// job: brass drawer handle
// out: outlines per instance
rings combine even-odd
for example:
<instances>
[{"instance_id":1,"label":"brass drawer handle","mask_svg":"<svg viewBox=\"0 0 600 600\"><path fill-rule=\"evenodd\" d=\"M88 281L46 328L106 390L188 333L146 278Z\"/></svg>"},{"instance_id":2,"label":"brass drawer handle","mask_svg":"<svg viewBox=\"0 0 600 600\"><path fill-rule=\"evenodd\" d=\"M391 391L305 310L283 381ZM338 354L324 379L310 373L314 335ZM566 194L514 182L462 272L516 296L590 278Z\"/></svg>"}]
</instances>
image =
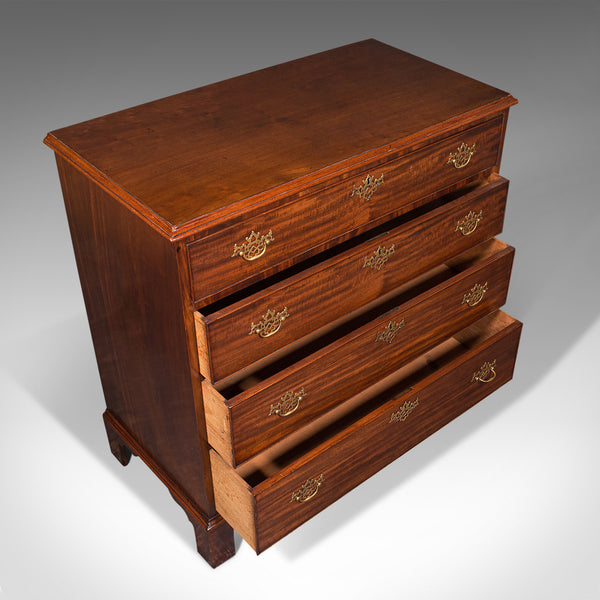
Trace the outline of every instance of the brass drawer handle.
<instances>
[{"instance_id":1,"label":"brass drawer handle","mask_svg":"<svg viewBox=\"0 0 600 600\"><path fill-rule=\"evenodd\" d=\"M391 414L389 423L395 423L399 421L405 421L411 412L419 405L418 398L411 402L407 400L398 411L396 411Z\"/></svg>"},{"instance_id":2,"label":"brass drawer handle","mask_svg":"<svg viewBox=\"0 0 600 600\"><path fill-rule=\"evenodd\" d=\"M393 245L388 249L380 245L370 256L364 257L363 268L370 267L374 269L379 271L387 261L390 256L394 253L395 249L395 244L391 244Z\"/></svg>"},{"instance_id":3,"label":"brass drawer handle","mask_svg":"<svg viewBox=\"0 0 600 600\"><path fill-rule=\"evenodd\" d=\"M279 402L270 406L270 411L268 416L277 415L280 417L285 417L290 415L298 409L301 401L305 398L306 394L303 386L299 391L295 392L291 391L286 392L281 398Z\"/></svg>"},{"instance_id":4,"label":"brass drawer handle","mask_svg":"<svg viewBox=\"0 0 600 600\"><path fill-rule=\"evenodd\" d=\"M493 381L496 376L495 366L496 368L496 358L491 362L484 362L480 369L474 373L471 381L473 382L478 381L482 383L487 383Z\"/></svg>"},{"instance_id":5,"label":"brass drawer handle","mask_svg":"<svg viewBox=\"0 0 600 600\"><path fill-rule=\"evenodd\" d=\"M294 502L303 503L309 500L315 496L319 490L319 488L323 482L324 476L322 473L318 478L312 479L308 479L297 491L293 492L291 497L290 502Z\"/></svg>"},{"instance_id":6,"label":"brass drawer handle","mask_svg":"<svg viewBox=\"0 0 600 600\"><path fill-rule=\"evenodd\" d=\"M466 303L469 307L473 307L481 302L485 294L488 290L488 283L487 281L483 284L476 283L471 289L468 293L464 294L463 299L461 305Z\"/></svg>"},{"instance_id":7,"label":"brass drawer handle","mask_svg":"<svg viewBox=\"0 0 600 600\"><path fill-rule=\"evenodd\" d=\"M475 231L479 223L483 218L481 209L478 214L471 211L464 217L458 221L456 227L455 231L459 231L465 236L469 235Z\"/></svg>"},{"instance_id":8,"label":"brass drawer handle","mask_svg":"<svg viewBox=\"0 0 600 600\"><path fill-rule=\"evenodd\" d=\"M287 307L284 307L282 311L276 312L272 309L267 310L266 314L262 315L262 319L257 325L252 321L249 335L256 333L262 338L266 338L271 336L278 332L283 322L289 315Z\"/></svg>"},{"instance_id":9,"label":"brass drawer handle","mask_svg":"<svg viewBox=\"0 0 600 600\"><path fill-rule=\"evenodd\" d=\"M463 142L457 149L456 153L450 153L448 159L447 164L451 164L458 169L466 167L469 163L471 159L475 152L475 148L476 144L474 143L470 146Z\"/></svg>"},{"instance_id":10,"label":"brass drawer handle","mask_svg":"<svg viewBox=\"0 0 600 600\"><path fill-rule=\"evenodd\" d=\"M405 326L405 320L403 319L399 322L390 321L385 328L377 333L375 338L375 342L385 342L391 344L399 330Z\"/></svg>"},{"instance_id":11,"label":"brass drawer handle","mask_svg":"<svg viewBox=\"0 0 600 600\"><path fill-rule=\"evenodd\" d=\"M384 176L383 172L379 178L375 178L371 175L369 173L359 186L353 185L351 197L355 195L364 200L370 201L377 188L381 186L384 182Z\"/></svg>"},{"instance_id":12,"label":"brass drawer handle","mask_svg":"<svg viewBox=\"0 0 600 600\"><path fill-rule=\"evenodd\" d=\"M243 243L234 245L233 253L231 257L241 256L245 261L253 261L259 258L265 254L267 245L274 240L272 230L269 230L267 234L261 235L253 230Z\"/></svg>"}]
</instances>

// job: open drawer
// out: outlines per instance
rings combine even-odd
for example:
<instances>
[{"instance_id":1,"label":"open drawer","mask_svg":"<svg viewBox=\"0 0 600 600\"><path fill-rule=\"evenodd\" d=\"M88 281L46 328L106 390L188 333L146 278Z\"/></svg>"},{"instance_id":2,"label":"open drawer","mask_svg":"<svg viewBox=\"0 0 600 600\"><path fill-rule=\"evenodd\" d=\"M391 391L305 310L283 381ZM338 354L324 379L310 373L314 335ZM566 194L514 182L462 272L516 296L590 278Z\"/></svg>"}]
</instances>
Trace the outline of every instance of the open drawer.
<instances>
[{"instance_id":1,"label":"open drawer","mask_svg":"<svg viewBox=\"0 0 600 600\"><path fill-rule=\"evenodd\" d=\"M215 450L210 450L216 508L228 523L259 553L264 550L505 383L512 377L522 324L501 311L496 311L473 324L400 369L391 376L353 398L236 469L227 465Z\"/></svg>"},{"instance_id":2,"label":"open drawer","mask_svg":"<svg viewBox=\"0 0 600 600\"><path fill-rule=\"evenodd\" d=\"M399 218L278 275L275 279L254 286L237 295L206 306L195 313L196 330L201 374L211 382L219 381L391 291L396 287L473 246L498 234L502 229L508 181L497 175L484 182Z\"/></svg>"},{"instance_id":3,"label":"open drawer","mask_svg":"<svg viewBox=\"0 0 600 600\"><path fill-rule=\"evenodd\" d=\"M230 466L236 466L391 373L456 332L503 305L506 298L515 249L494 238L478 245L404 285L367 310L315 337L309 342L258 368L241 372L219 384L202 383L208 441Z\"/></svg>"}]
</instances>

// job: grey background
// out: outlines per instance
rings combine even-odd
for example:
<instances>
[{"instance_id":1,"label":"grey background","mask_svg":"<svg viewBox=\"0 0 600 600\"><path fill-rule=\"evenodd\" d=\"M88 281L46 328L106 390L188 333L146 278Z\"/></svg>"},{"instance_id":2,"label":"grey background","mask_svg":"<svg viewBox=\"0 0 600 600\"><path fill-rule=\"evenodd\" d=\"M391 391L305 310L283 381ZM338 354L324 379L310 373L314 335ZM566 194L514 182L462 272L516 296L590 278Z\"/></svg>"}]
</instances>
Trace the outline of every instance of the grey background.
<instances>
[{"instance_id":1,"label":"grey background","mask_svg":"<svg viewBox=\"0 0 600 600\"><path fill-rule=\"evenodd\" d=\"M441 599L600 599L599 434L599 262L600 212L598 200L600 63L600 14L598 3L394 2L139 3L0 3L1 226L0 397L0 598L81 598L312 597ZM511 92L521 103L511 110L501 173L512 181L503 240L518 248L506 311L525 322L515 380L258 558L242 543L235 559L213 571L196 555L191 526L157 479L136 459L124 470L109 453L100 417L103 403L53 158L41 141L47 131L170 94L368 37L376 38Z\"/></svg>"}]
</instances>

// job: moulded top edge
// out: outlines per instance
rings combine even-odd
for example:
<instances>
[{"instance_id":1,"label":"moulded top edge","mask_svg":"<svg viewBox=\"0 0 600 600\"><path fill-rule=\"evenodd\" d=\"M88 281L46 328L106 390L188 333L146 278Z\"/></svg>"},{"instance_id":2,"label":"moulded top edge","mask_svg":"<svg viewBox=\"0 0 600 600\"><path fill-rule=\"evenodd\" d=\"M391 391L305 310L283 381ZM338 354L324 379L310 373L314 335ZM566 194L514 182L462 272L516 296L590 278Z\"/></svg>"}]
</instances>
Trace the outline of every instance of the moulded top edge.
<instances>
[{"instance_id":1,"label":"moulded top edge","mask_svg":"<svg viewBox=\"0 0 600 600\"><path fill-rule=\"evenodd\" d=\"M185 236L204 225L294 189L385 152L395 150L415 140L503 110L516 103L512 95L377 41L366 40L171 96L51 132L45 142L172 240Z\"/></svg>"}]
</instances>

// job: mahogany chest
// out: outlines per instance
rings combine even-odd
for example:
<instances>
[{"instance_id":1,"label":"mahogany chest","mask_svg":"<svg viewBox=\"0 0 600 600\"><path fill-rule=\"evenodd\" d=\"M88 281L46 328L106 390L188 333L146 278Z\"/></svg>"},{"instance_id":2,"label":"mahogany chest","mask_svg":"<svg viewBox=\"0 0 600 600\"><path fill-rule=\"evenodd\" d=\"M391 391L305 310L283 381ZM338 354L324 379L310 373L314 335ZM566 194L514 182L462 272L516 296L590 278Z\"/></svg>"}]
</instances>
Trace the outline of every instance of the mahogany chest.
<instances>
[{"instance_id":1,"label":"mahogany chest","mask_svg":"<svg viewBox=\"0 0 600 600\"><path fill-rule=\"evenodd\" d=\"M136 454L155 472L192 521L200 554L214 567L234 555L233 528L259 553L511 379L522 325L499 309L506 300L514 249L495 238L502 230L508 182L498 174L509 108L517 101L507 93L374 40L367 40L161 99L48 133L45 142L55 154L107 409L103 416L112 452L124 466Z\"/></svg>"}]
</instances>

